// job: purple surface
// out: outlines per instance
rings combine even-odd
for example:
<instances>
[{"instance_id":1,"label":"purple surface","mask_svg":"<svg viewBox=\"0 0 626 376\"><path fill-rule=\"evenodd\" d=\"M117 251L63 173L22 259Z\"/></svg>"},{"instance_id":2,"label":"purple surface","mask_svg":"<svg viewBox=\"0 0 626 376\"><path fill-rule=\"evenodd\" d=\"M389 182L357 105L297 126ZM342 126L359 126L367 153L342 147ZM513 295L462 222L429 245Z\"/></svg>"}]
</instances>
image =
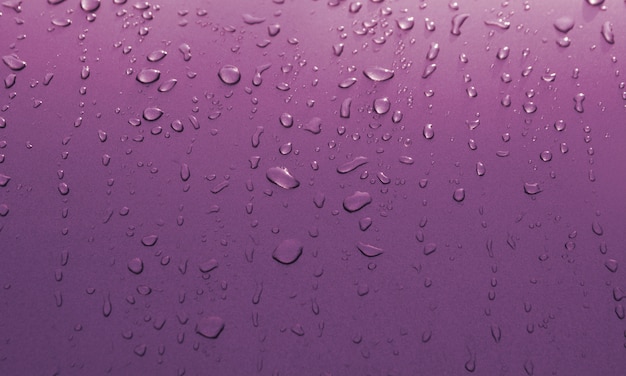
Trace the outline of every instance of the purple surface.
<instances>
[{"instance_id":1,"label":"purple surface","mask_svg":"<svg viewBox=\"0 0 626 376\"><path fill-rule=\"evenodd\" d=\"M626 5L623 1L376 1L304 0L139 2L114 0L7 1L0 8L0 93L0 374L5 375L486 375L623 375L626 369L626 260L626 90L624 77Z\"/></svg>"}]
</instances>

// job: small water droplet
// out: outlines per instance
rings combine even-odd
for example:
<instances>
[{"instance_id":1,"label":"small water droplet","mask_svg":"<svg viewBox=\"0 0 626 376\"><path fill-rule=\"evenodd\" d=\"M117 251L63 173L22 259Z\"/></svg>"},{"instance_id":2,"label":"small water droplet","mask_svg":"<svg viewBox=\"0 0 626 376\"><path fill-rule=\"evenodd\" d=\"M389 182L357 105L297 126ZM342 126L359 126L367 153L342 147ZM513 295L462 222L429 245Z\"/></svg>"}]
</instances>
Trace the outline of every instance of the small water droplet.
<instances>
[{"instance_id":1,"label":"small water droplet","mask_svg":"<svg viewBox=\"0 0 626 376\"><path fill-rule=\"evenodd\" d=\"M478 176L484 176L486 169L483 163L483 162L477 162L476 165L476 172Z\"/></svg>"},{"instance_id":2,"label":"small water droplet","mask_svg":"<svg viewBox=\"0 0 626 376\"><path fill-rule=\"evenodd\" d=\"M437 65L433 63L434 64L430 64L425 67L423 72L421 77L425 79L431 76L436 70L437 69Z\"/></svg>"},{"instance_id":3,"label":"small water droplet","mask_svg":"<svg viewBox=\"0 0 626 376\"><path fill-rule=\"evenodd\" d=\"M427 53L427 59L431 61L437 58L438 55L440 51L440 48L439 43L435 42L431 42L430 45L429 49Z\"/></svg>"},{"instance_id":4,"label":"small water droplet","mask_svg":"<svg viewBox=\"0 0 626 376\"><path fill-rule=\"evenodd\" d=\"M496 56L497 56L497 59L502 60L504 60L508 58L510 53L510 49L508 46L504 46L499 49Z\"/></svg>"},{"instance_id":5,"label":"small water droplet","mask_svg":"<svg viewBox=\"0 0 626 376\"><path fill-rule=\"evenodd\" d=\"M243 21L247 24L252 25L259 24L265 22L266 19L263 17L258 17L247 13L242 15Z\"/></svg>"},{"instance_id":6,"label":"small water droplet","mask_svg":"<svg viewBox=\"0 0 626 376\"><path fill-rule=\"evenodd\" d=\"M149 247L153 246L157 243L158 239L158 235L151 234L153 235L148 235L142 238L141 243L145 246Z\"/></svg>"},{"instance_id":7,"label":"small water droplet","mask_svg":"<svg viewBox=\"0 0 626 376\"><path fill-rule=\"evenodd\" d=\"M433 139L434 135L433 125L431 124L426 124L423 129L423 134L424 138L429 140L432 139Z\"/></svg>"}]
</instances>

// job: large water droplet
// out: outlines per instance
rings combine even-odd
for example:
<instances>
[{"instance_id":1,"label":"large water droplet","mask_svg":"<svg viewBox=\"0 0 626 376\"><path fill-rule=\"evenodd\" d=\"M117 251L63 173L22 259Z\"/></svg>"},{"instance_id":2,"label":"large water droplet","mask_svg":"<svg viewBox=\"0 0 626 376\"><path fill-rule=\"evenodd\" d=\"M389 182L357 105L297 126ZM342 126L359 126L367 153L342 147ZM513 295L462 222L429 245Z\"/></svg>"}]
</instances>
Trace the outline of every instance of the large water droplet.
<instances>
[{"instance_id":1,"label":"large water droplet","mask_svg":"<svg viewBox=\"0 0 626 376\"><path fill-rule=\"evenodd\" d=\"M282 167L272 167L267 170L266 175L267 179L272 183L282 188L287 189L292 189L297 188L300 184L298 180L294 177L291 174L286 168Z\"/></svg>"},{"instance_id":2,"label":"large water droplet","mask_svg":"<svg viewBox=\"0 0 626 376\"><path fill-rule=\"evenodd\" d=\"M368 158L364 156L358 156L353 159L337 167L337 172L341 174L345 174L349 172L353 171L359 167L364 165L368 162Z\"/></svg>"},{"instance_id":3,"label":"large water droplet","mask_svg":"<svg viewBox=\"0 0 626 376\"><path fill-rule=\"evenodd\" d=\"M216 339L221 334L225 327L225 322L221 317L215 316L207 316L209 317L204 317L197 322L195 329L196 333L206 338L212 339Z\"/></svg>"},{"instance_id":4,"label":"large water droplet","mask_svg":"<svg viewBox=\"0 0 626 376\"><path fill-rule=\"evenodd\" d=\"M541 192L543 190L540 188L538 183L525 183L524 186L524 192L529 195L535 195Z\"/></svg>"},{"instance_id":5,"label":"large water droplet","mask_svg":"<svg viewBox=\"0 0 626 376\"><path fill-rule=\"evenodd\" d=\"M457 202L462 202L465 198L465 189L463 188L458 188L454 191L453 195L453 199Z\"/></svg>"},{"instance_id":6,"label":"large water droplet","mask_svg":"<svg viewBox=\"0 0 626 376\"><path fill-rule=\"evenodd\" d=\"M345 210L351 213L359 210L370 204L373 201L371 196L368 192L356 191L353 194L347 197L343 201L343 206Z\"/></svg>"},{"instance_id":7,"label":"large water droplet","mask_svg":"<svg viewBox=\"0 0 626 376\"><path fill-rule=\"evenodd\" d=\"M415 17L410 17L406 16L408 17L403 17L396 20L397 26L398 24L399 29L404 30L409 30L413 28L415 23L414 18Z\"/></svg>"},{"instance_id":8,"label":"large water droplet","mask_svg":"<svg viewBox=\"0 0 626 376\"><path fill-rule=\"evenodd\" d=\"M171 79L169 79L161 83L157 90L160 92L168 92L173 89L176 85L177 84L177 80L173 78Z\"/></svg>"},{"instance_id":9,"label":"large water droplet","mask_svg":"<svg viewBox=\"0 0 626 376\"><path fill-rule=\"evenodd\" d=\"M290 128L293 124L293 117L291 114L287 113L282 113L279 119L281 125L286 128Z\"/></svg>"},{"instance_id":10,"label":"large water droplet","mask_svg":"<svg viewBox=\"0 0 626 376\"><path fill-rule=\"evenodd\" d=\"M20 59L17 55L13 54L9 55L6 55L2 57L3 63L12 70L16 71L20 71L26 67L26 62Z\"/></svg>"},{"instance_id":11,"label":"large water droplet","mask_svg":"<svg viewBox=\"0 0 626 376\"><path fill-rule=\"evenodd\" d=\"M452 24L451 30L451 34L456 35L460 35L461 33L461 27L466 21L469 17L470 15L466 13L461 13L463 14L457 14L453 16L451 24Z\"/></svg>"},{"instance_id":12,"label":"large water droplet","mask_svg":"<svg viewBox=\"0 0 626 376\"><path fill-rule=\"evenodd\" d=\"M144 84L148 84L152 83L156 81L160 78L160 71L156 69L148 68L144 69L143 69L136 75L136 80Z\"/></svg>"},{"instance_id":13,"label":"large water droplet","mask_svg":"<svg viewBox=\"0 0 626 376\"><path fill-rule=\"evenodd\" d=\"M437 67L437 65L433 63L434 64L430 64L425 67L422 76L422 78L426 79L434 73Z\"/></svg>"},{"instance_id":14,"label":"large water droplet","mask_svg":"<svg viewBox=\"0 0 626 376\"><path fill-rule=\"evenodd\" d=\"M86 12L93 12L97 10L100 6L100 0L80 0L80 8Z\"/></svg>"},{"instance_id":15,"label":"large water droplet","mask_svg":"<svg viewBox=\"0 0 626 376\"><path fill-rule=\"evenodd\" d=\"M301 242L295 239L288 239L282 241L275 249L272 254L273 259L281 263L286 265L291 264L298 260L301 255L303 251L303 247Z\"/></svg>"},{"instance_id":16,"label":"large water droplet","mask_svg":"<svg viewBox=\"0 0 626 376\"><path fill-rule=\"evenodd\" d=\"M563 33L566 33L570 31L574 27L575 23L573 18L568 16L564 16L557 18L554 22L554 27L559 31Z\"/></svg>"},{"instance_id":17,"label":"large water droplet","mask_svg":"<svg viewBox=\"0 0 626 376\"><path fill-rule=\"evenodd\" d=\"M263 17L259 17L249 14L243 14L242 17L244 22L247 24L251 25L263 23L266 19Z\"/></svg>"},{"instance_id":18,"label":"large water droplet","mask_svg":"<svg viewBox=\"0 0 626 376\"><path fill-rule=\"evenodd\" d=\"M130 271L135 274L139 274L142 273L144 266L143 261L139 258L133 258L128 262L127 266Z\"/></svg>"},{"instance_id":19,"label":"large water droplet","mask_svg":"<svg viewBox=\"0 0 626 376\"><path fill-rule=\"evenodd\" d=\"M241 78L241 75L238 67L231 65L225 65L219 70L218 75L222 82L228 85L233 85L239 82Z\"/></svg>"},{"instance_id":20,"label":"large water droplet","mask_svg":"<svg viewBox=\"0 0 626 376\"><path fill-rule=\"evenodd\" d=\"M374 110L377 114L383 114L387 113L390 109L391 104L389 98L386 97L382 98L375 99L373 106Z\"/></svg>"},{"instance_id":21,"label":"large water droplet","mask_svg":"<svg viewBox=\"0 0 626 376\"><path fill-rule=\"evenodd\" d=\"M157 62L161 60L167 56L167 52L163 50L154 50L147 55L147 60L151 62Z\"/></svg>"},{"instance_id":22,"label":"large water droplet","mask_svg":"<svg viewBox=\"0 0 626 376\"><path fill-rule=\"evenodd\" d=\"M369 67L363 70L364 75L369 79L376 82L386 81L394 77L394 71L383 67L373 66L375 67Z\"/></svg>"},{"instance_id":23,"label":"large water droplet","mask_svg":"<svg viewBox=\"0 0 626 376\"><path fill-rule=\"evenodd\" d=\"M148 235L143 237L141 241L141 243L145 246L149 247L153 246L157 243L158 239L158 235L152 234L153 235Z\"/></svg>"},{"instance_id":24,"label":"large water droplet","mask_svg":"<svg viewBox=\"0 0 626 376\"><path fill-rule=\"evenodd\" d=\"M143 118L148 121L155 121L159 119L163 114L162 110L156 107L149 107L143 110Z\"/></svg>"},{"instance_id":25,"label":"large water droplet","mask_svg":"<svg viewBox=\"0 0 626 376\"><path fill-rule=\"evenodd\" d=\"M424 138L431 140L434 136L433 124L426 124L423 129L423 134Z\"/></svg>"},{"instance_id":26,"label":"large water droplet","mask_svg":"<svg viewBox=\"0 0 626 376\"><path fill-rule=\"evenodd\" d=\"M361 242L359 242L355 244L357 248L364 256L371 257L375 257L380 255L384 253L384 250L380 248L374 246L370 244L368 244Z\"/></svg>"},{"instance_id":27,"label":"large water droplet","mask_svg":"<svg viewBox=\"0 0 626 376\"><path fill-rule=\"evenodd\" d=\"M613 26L611 22L610 21L606 21L602 24L601 33L605 41L610 44L614 44L615 42L614 37Z\"/></svg>"},{"instance_id":28,"label":"large water droplet","mask_svg":"<svg viewBox=\"0 0 626 376\"><path fill-rule=\"evenodd\" d=\"M604 0L586 0L586 1L589 5L596 6L602 5L604 2Z\"/></svg>"}]
</instances>

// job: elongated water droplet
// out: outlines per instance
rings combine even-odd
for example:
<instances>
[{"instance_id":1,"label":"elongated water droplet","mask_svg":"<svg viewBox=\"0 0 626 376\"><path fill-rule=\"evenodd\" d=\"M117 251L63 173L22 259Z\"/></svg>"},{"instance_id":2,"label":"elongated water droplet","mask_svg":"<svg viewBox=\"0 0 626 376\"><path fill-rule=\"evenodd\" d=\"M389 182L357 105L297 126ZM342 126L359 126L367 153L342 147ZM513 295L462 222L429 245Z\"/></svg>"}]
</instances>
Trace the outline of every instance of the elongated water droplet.
<instances>
[{"instance_id":1,"label":"elongated water droplet","mask_svg":"<svg viewBox=\"0 0 626 376\"><path fill-rule=\"evenodd\" d=\"M373 245L361 242L356 243L356 245L357 249L365 256L370 257L375 257L380 255L384 253L384 250L380 248L373 246Z\"/></svg>"},{"instance_id":2,"label":"elongated water droplet","mask_svg":"<svg viewBox=\"0 0 626 376\"><path fill-rule=\"evenodd\" d=\"M158 49L160 50L155 50L149 53L146 57L148 61L153 62L157 62L163 59L167 56L167 52L164 50L162 50Z\"/></svg>"},{"instance_id":3,"label":"elongated water droplet","mask_svg":"<svg viewBox=\"0 0 626 376\"><path fill-rule=\"evenodd\" d=\"M424 255L428 256L429 255L433 254L437 249L437 244L433 243L429 243L424 246L423 251Z\"/></svg>"},{"instance_id":4,"label":"elongated water droplet","mask_svg":"<svg viewBox=\"0 0 626 376\"><path fill-rule=\"evenodd\" d=\"M2 57L3 62L6 66L12 70L17 71L23 70L26 66L26 62L20 59L17 55L13 54L9 55L6 55Z\"/></svg>"},{"instance_id":5,"label":"elongated water droplet","mask_svg":"<svg viewBox=\"0 0 626 376\"><path fill-rule=\"evenodd\" d=\"M423 72L421 77L425 79L431 76L435 71L437 69L437 65L433 63L434 64L430 64L425 67Z\"/></svg>"},{"instance_id":6,"label":"elongated water droplet","mask_svg":"<svg viewBox=\"0 0 626 376\"><path fill-rule=\"evenodd\" d=\"M168 92L173 89L176 85L177 84L177 80L173 78L171 79L169 79L161 83L157 90L160 92Z\"/></svg>"},{"instance_id":7,"label":"elongated water droplet","mask_svg":"<svg viewBox=\"0 0 626 376\"><path fill-rule=\"evenodd\" d=\"M457 36L461 34L461 27L466 21L469 17L470 15L466 13L461 13L463 14L457 14L453 16L452 21L451 34L456 35L458 35Z\"/></svg>"},{"instance_id":8,"label":"elongated water droplet","mask_svg":"<svg viewBox=\"0 0 626 376\"><path fill-rule=\"evenodd\" d=\"M352 101L352 98L346 98L342 103L340 109L340 117L344 118L348 118L350 117L350 113Z\"/></svg>"},{"instance_id":9,"label":"elongated water droplet","mask_svg":"<svg viewBox=\"0 0 626 376\"><path fill-rule=\"evenodd\" d=\"M274 250L272 254L273 259L277 261L282 264L287 265L294 263L302 255L303 249L301 242L295 239L288 239L282 241Z\"/></svg>"},{"instance_id":10,"label":"elongated water droplet","mask_svg":"<svg viewBox=\"0 0 626 376\"><path fill-rule=\"evenodd\" d=\"M156 107L149 107L143 110L143 118L148 121L155 121L159 119L163 114L162 110Z\"/></svg>"},{"instance_id":11,"label":"elongated water droplet","mask_svg":"<svg viewBox=\"0 0 626 376\"><path fill-rule=\"evenodd\" d=\"M602 24L601 33L605 41L610 44L614 44L615 42L614 37L613 26L611 22L610 21L606 21Z\"/></svg>"},{"instance_id":12,"label":"elongated water droplet","mask_svg":"<svg viewBox=\"0 0 626 376\"><path fill-rule=\"evenodd\" d=\"M484 176L486 169L483 163L483 162L478 161L476 165L476 172L478 176Z\"/></svg>"},{"instance_id":13,"label":"elongated water droplet","mask_svg":"<svg viewBox=\"0 0 626 376\"><path fill-rule=\"evenodd\" d=\"M232 85L236 84L240 81L241 77L240 73L239 68L233 65L225 65L218 71L218 76L222 82L228 85Z\"/></svg>"},{"instance_id":14,"label":"elongated water droplet","mask_svg":"<svg viewBox=\"0 0 626 376\"><path fill-rule=\"evenodd\" d=\"M579 113L583 113L584 111L583 103L585 99L585 94L583 93L578 93L574 98L575 106L575 110Z\"/></svg>"},{"instance_id":15,"label":"elongated water droplet","mask_svg":"<svg viewBox=\"0 0 626 376\"><path fill-rule=\"evenodd\" d=\"M247 13L242 15L243 21L247 24L252 25L262 23L266 20L264 17L258 17Z\"/></svg>"},{"instance_id":16,"label":"elongated water droplet","mask_svg":"<svg viewBox=\"0 0 626 376\"><path fill-rule=\"evenodd\" d=\"M340 82L338 85L341 88L348 88L354 85L357 81L358 80L354 77L350 77Z\"/></svg>"},{"instance_id":17,"label":"elongated water droplet","mask_svg":"<svg viewBox=\"0 0 626 376\"><path fill-rule=\"evenodd\" d=\"M431 61L436 59L440 51L440 48L439 43L435 42L431 42L430 45L429 49L427 53L427 59Z\"/></svg>"},{"instance_id":18,"label":"elongated water droplet","mask_svg":"<svg viewBox=\"0 0 626 376\"><path fill-rule=\"evenodd\" d=\"M368 192L356 191L351 195L346 197L343 201L343 206L345 210L351 213L360 210L371 203L372 199L371 195Z\"/></svg>"},{"instance_id":19,"label":"elongated water droplet","mask_svg":"<svg viewBox=\"0 0 626 376\"><path fill-rule=\"evenodd\" d=\"M297 188L300 184L298 180L294 177L291 174L286 168L282 167L272 167L267 170L266 175L267 179L272 183L282 188L287 189L292 189Z\"/></svg>"},{"instance_id":20,"label":"elongated water droplet","mask_svg":"<svg viewBox=\"0 0 626 376\"><path fill-rule=\"evenodd\" d=\"M589 5L596 6L602 5L604 2L604 0L586 0L586 1Z\"/></svg>"},{"instance_id":21,"label":"elongated water droplet","mask_svg":"<svg viewBox=\"0 0 626 376\"><path fill-rule=\"evenodd\" d=\"M373 81L378 82L386 81L394 77L394 71L383 67L373 66L375 67L369 67L363 70L364 76Z\"/></svg>"},{"instance_id":22,"label":"elongated water droplet","mask_svg":"<svg viewBox=\"0 0 626 376\"><path fill-rule=\"evenodd\" d=\"M156 69L148 68L144 68L146 69L143 69L137 74L136 79L139 82L144 84L148 84L152 83L156 81L160 78L160 71Z\"/></svg>"},{"instance_id":23,"label":"elongated water droplet","mask_svg":"<svg viewBox=\"0 0 626 376\"><path fill-rule=\"evenodd\" d=\"M364 156L358 156L353 159L337 167L337 172L341 174L345 174L349 172L353 171L359 167L364 165L368 162L368 158Z\"/></svg>"},{"instance_id":24,"label":"elongated water droplet","mask_svg":"<svg viewBox=\"0 0 626 376\"><path fill-rule=\"evenodd\" d=\"M155 245L157 243L158 239L158 235L152 234L153 235L148 235L143 237L141 241L141 242L144 246L151 247Z\"/></svg>"}]
</instances>

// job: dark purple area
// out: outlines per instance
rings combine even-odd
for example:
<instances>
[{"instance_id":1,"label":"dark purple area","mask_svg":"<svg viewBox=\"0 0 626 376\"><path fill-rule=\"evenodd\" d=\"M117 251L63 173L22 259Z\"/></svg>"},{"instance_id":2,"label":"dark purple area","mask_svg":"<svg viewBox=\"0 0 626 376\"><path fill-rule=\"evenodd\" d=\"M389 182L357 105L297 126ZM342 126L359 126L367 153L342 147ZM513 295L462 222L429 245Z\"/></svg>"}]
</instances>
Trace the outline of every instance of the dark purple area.
<instances>
[{"instance_id":1,"label":"dark purple area","mask_svg":"<svg viewBox=\"0 0 626 376\"><path fill-rule=\"evenodd\" d=\"M248 0L242 1L6 0L0 12L0 375L616 375L626 373L626 78L626 3L620 0L499 1L371 0Z\"/></svg>"}]
</instances>

